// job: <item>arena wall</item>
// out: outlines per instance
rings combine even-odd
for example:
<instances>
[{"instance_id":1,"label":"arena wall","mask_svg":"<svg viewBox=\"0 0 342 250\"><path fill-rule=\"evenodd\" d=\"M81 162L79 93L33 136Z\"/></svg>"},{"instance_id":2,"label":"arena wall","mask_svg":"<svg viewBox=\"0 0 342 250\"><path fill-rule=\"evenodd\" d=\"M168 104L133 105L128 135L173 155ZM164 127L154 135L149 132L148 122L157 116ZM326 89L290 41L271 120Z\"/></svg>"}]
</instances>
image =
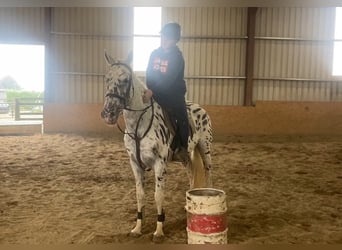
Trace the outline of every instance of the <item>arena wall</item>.
<instances>
[{"instance_id":1,"label":"arena wall","mask_svg":"<svg viewBox=\"0 0 342 250\"><path fill-rule=\"evenodd\" d=\"M220 137L232 135L342 135L342 102L286 102L264 101L258 101L255 106L250 107L238 106L217 106L209 105L204 107L211 116L215 139L220 139ZM120 133L116 127L106 125L100 116L102 104L49 104L44 105L44 133L51 133L61 132L74 133L116 133Z\"/></svg>"}]
</instances>

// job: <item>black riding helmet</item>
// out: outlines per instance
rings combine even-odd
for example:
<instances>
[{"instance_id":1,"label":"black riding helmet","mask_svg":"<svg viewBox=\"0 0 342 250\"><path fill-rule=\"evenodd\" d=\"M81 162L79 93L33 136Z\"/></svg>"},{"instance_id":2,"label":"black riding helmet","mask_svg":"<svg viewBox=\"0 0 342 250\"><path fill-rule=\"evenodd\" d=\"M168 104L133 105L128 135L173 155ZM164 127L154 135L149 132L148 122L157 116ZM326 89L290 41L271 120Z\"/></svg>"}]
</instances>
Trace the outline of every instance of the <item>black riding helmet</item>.
<instances>
[{"instance_id":1,"label":"black riding helmet","mask_svg":"<svg viewBox=\"0 0 342 250\"><path fill-rule=\"evenodd\" d=\"M177 41L177 43L180 39L181 33L181 28L179 24L177 23L171 22L173 23L167 23L162 29L160 33L164 36L169 39L173 39Z\"/></svg>"}]
</instances>

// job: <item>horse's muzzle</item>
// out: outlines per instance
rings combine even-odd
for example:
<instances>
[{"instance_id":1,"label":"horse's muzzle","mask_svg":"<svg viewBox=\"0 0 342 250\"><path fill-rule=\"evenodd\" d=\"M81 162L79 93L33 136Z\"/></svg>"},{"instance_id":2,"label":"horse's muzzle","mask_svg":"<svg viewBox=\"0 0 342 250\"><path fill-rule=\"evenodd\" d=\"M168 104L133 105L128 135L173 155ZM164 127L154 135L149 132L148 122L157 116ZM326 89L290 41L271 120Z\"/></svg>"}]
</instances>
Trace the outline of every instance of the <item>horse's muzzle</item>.
<instances>
[{"instance_id":1,"label":"horse's muzzle","mask_svg":"<svg viewBox=\"0 0 342 250\"><path fill-rule=\"evenodd\" d=\"M104 109L101 113L101 118L104 119L107 124L112 124L110 125L116 124L118 117L115 112L109 111L108 109Z\"/></svg>"},{"instance_id":2,"label":"horse's muzzle","mask_svg":"<svg viewBox=\"0 0 342 250\"><path fill-rule=\"evenodd\" d=\"M101 113L101 117L103 120L106 116L106 114L105 110L102 110Z\"/></svg>"}]
</instances>

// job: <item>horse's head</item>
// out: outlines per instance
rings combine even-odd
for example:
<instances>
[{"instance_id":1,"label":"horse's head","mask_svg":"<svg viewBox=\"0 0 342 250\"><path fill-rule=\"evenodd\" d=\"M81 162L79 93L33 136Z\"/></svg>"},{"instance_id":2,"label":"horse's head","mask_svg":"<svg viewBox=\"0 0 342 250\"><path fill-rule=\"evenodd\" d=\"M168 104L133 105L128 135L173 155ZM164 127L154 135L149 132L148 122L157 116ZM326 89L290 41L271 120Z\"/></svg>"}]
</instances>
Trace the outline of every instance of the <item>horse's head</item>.
<instances>
[{"instance_id":1,"label":"horse's head","mask_svg":"<svg viewBox=\"0 0 342 250\"><path fill-rule=\"evenodd\" d=\"M121 112L127 107L129 100L132 87L132 70L128 62L123 62L115 60L109 55L105 51L105 57L106 61L110 67L109 71L105 76L105 83L106 87L105 100L103 109L101 113L101 117L109 124L115 124Z\"/></svg>"}]
</instances>

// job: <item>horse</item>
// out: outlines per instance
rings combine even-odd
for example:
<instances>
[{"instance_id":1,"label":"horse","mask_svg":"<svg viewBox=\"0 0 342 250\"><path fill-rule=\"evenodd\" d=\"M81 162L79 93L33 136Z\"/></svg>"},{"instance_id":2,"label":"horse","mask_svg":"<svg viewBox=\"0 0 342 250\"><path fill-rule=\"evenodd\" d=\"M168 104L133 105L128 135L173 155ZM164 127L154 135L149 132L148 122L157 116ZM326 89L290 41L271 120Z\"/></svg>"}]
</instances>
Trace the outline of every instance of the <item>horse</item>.
<instances>
[{"instance_id":1,"label":"horse","mask_svg":"<svg viewBox=\"0 0 342 250\"><path fill-rule=\"evenodd\" d=\"M155 199L158 215L156 229L153 235L153 241L160 241L164 238L163 225L165 218L165 214L163 208L163 202L165 195L166 168L168 162L172 161L172 150L169 149L175 135L161 107L152 98L149 103L144 103L142 98L147 86L134 74L129 61L123 61L115 60L105 51L105 59L109 67L109 71L105 75L104 79L106 88L105 91L104 104L101 116L108 125L117 125L124 135L124 144L128 154L131 167L135 178L137 205L137 213L136 226L130 231L131 235L138 236L142 234L142 224L145 204L144 177L144 172L153 169L155 177ZM196 170L202 172L204 181L201 185L208 187L212 187L211 172L211 167L212 163L210 151L213 138L210 117L204 109L195 103L187 102L187 109L190 123L193 127L188 140L188 152L190 161L180 161L185 166L191 188L195 187L195 182L194 178ZM118 119L122 113L125 123L125 131L119 126Z\"/></svg>"}]
</instances>

